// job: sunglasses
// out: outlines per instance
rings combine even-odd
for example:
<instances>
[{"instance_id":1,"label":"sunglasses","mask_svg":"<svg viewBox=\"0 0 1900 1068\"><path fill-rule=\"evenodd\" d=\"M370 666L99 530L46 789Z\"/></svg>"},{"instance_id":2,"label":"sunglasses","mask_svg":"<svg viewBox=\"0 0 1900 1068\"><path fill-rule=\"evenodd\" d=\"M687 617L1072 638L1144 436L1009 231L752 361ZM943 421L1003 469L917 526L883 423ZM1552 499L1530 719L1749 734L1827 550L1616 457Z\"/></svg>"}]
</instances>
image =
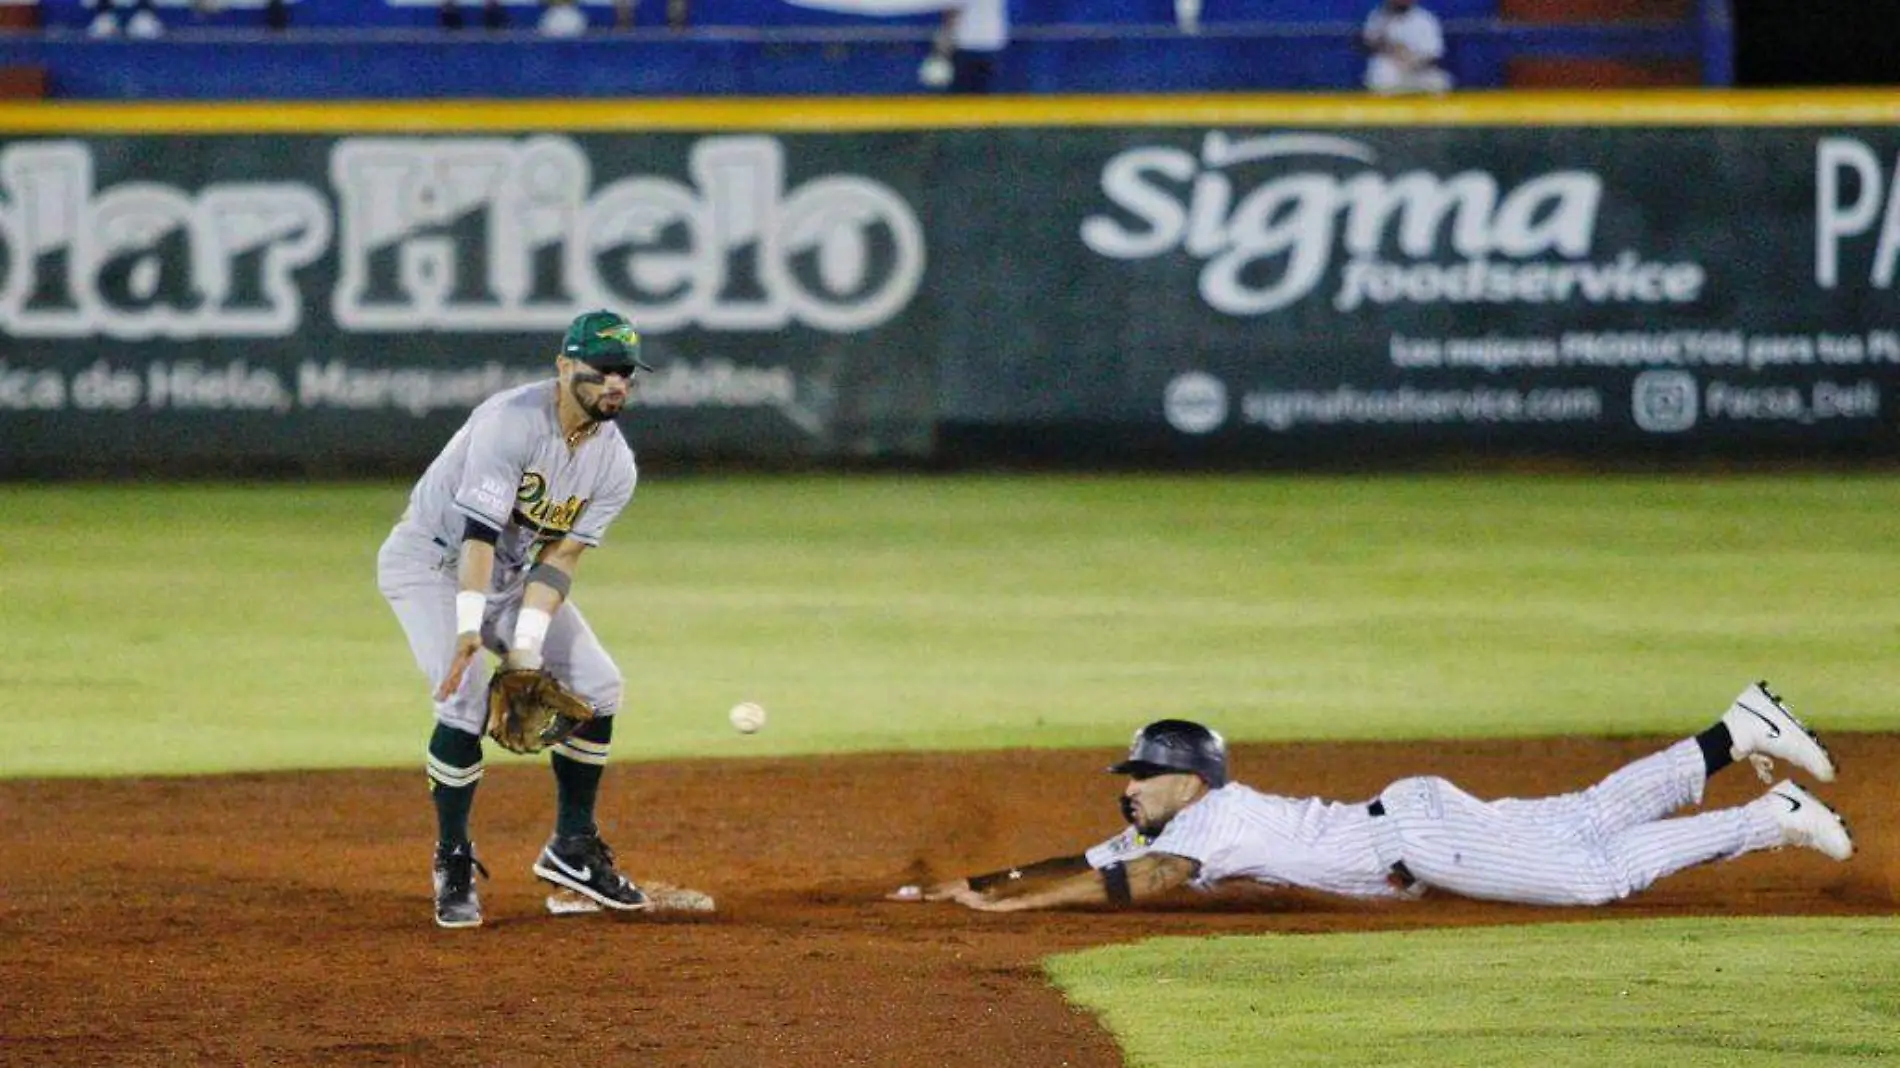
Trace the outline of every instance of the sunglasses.
<instances>
[{"instance_id":1,"label":"sunglasses","mask_svg":"<svg viewBox=\"0 0 1900 1068\"><path fill-rule=\"evenodd\" d=\"M597 384L605 381L608 376L619 376L632 383L642 368L639 364L628 362L612 362L596 364L579 363L574 373L574 380L591 384Z\"/></svg>"}]
</instances>

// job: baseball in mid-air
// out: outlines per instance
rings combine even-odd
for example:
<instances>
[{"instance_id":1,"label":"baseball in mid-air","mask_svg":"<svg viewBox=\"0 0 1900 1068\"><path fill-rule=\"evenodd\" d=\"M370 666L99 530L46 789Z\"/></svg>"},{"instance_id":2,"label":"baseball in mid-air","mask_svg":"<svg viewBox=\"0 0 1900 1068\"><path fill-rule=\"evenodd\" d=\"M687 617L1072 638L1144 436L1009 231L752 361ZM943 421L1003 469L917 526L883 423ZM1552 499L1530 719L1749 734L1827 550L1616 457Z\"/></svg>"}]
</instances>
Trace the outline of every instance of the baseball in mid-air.
<instances>
[{"instance_id":1,"label":"baseball in mid-air","mask_svg":"<svg viewBox=\"0 0 1900 1068\"><path fill-rule=\"evenodd\" d=\"M753 702L743 702L733 706L728 713L729 721L735 730L743 734L751 734L757 732L765 725L766 713L762 706Z\"/></svg>"}]
</instances>

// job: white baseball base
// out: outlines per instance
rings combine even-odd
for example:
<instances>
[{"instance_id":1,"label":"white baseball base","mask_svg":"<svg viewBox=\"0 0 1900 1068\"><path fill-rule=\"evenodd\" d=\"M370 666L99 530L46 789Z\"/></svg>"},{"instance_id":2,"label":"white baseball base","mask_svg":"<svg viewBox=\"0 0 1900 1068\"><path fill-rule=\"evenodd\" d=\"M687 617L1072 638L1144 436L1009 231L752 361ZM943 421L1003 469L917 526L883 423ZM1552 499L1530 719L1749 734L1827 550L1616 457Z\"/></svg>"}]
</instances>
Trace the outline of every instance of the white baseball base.
<instances>
[{"instance_id":1,"label":"white baseball base","mask_svg":"<svg viewBox=\"0 0 1900 1068\"><path fill-rule=\"evenodd\" d=\"M664 883L642 883L642 888L651 902L651 911L690 912L715 912L715 902L712 896L700 891ZM548 894L545 899L545 906L548 913L555 916L582 915L605 911L601 905L589 898L574 891L563 888Z\"/></svg>"}]
</instances>

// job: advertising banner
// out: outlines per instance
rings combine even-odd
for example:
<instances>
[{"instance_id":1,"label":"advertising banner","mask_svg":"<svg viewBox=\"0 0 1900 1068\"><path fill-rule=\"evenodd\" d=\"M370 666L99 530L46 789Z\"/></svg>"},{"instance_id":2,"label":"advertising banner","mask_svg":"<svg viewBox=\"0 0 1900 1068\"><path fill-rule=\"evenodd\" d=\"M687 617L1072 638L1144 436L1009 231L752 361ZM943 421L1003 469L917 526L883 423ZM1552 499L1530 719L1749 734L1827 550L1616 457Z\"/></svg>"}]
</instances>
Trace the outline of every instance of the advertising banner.
<instances>
[{"instance_id":1,"label":"advertising banner","mask_svg":"<svg viewBox=\"0 0 1900 1068\"><path fill-rule=\"evenodd\" d=\"M1892 287L1900 240L1899 135L1891 129L1647 129L1480 128L1304 131L1207 129L1025 136L1008 150L1062 163L1024 166L986 244L1007 239L1018 254L974 264L1001 336L949 359L943 418L968 428L1025 421L1152 431L1139 442L1202 439L1216 451L1543 445L1567 451L1853 442L1889 451L1896 445L1893 389L1900 384L1900 298Z\"/></svg>"},{"instance_id":2,"label":"advertising banner","mask_svg":"<svg viewBox=\"0 0 1900 1068\"><path fill-rule=\"evenodd\" d=\"M634 315L656 373L641 378L626 426L636 445L677 455L782 459L919 455L930 447L934 369L911 308L923 279L925 250L914 184L926 169L904 164L902 144L887 144L882 176L865 175L859 147L845 140L743 136L114 138L16 140L0 147L6 278L0 286L0 446L15 473L43 459L236 461L370 467L431 457L480 398L513 383L552 375L559 337L574 314L604 306Z\"/></svg>"},{"instance_id":3,"label":"advertising banner","mask_svg":"<svg viewBox=\"0 0 1900 1068\"><path fill-rule=\"evenodd\" d=\"M961 442L1036 441L1084 456L1400 456L1422 448L1599 453L1832 449L1895 452L1899 374L1900 134L1892 126L1404 126L1055 122L904 129L93 135L0 139L0 464L12 475L73 455L98 463L409 464L432 455L475 401L506 384L552 373L553 343L574 313L609 306L637 319L659 371L641 384L626 425L638 448L672 456L804 461L957 458Z\"/></svg>"}]
</instances>

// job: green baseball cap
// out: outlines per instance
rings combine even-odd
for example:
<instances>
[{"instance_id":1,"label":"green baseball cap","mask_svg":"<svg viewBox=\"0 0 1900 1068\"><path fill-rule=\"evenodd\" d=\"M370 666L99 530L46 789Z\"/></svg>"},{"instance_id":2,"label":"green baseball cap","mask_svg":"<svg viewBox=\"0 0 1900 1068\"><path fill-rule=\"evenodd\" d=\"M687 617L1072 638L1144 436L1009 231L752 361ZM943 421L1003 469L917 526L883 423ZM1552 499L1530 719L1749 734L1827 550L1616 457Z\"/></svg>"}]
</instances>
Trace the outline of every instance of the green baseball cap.
<instances>
[{"instance_id":1,"label":"green baseball cap","mask_svg":"<svg viewBox=\"0 0 1900 1068\"><path fill-rule=\"evenodd\" d=\"M596 310L581 314L572 321L564 336L561 355L582 362L602 373L630 375L634 370L652 371L652 367L641 360L642 341L629 319L608 310Z\"/></svg>"}]
</instances>

